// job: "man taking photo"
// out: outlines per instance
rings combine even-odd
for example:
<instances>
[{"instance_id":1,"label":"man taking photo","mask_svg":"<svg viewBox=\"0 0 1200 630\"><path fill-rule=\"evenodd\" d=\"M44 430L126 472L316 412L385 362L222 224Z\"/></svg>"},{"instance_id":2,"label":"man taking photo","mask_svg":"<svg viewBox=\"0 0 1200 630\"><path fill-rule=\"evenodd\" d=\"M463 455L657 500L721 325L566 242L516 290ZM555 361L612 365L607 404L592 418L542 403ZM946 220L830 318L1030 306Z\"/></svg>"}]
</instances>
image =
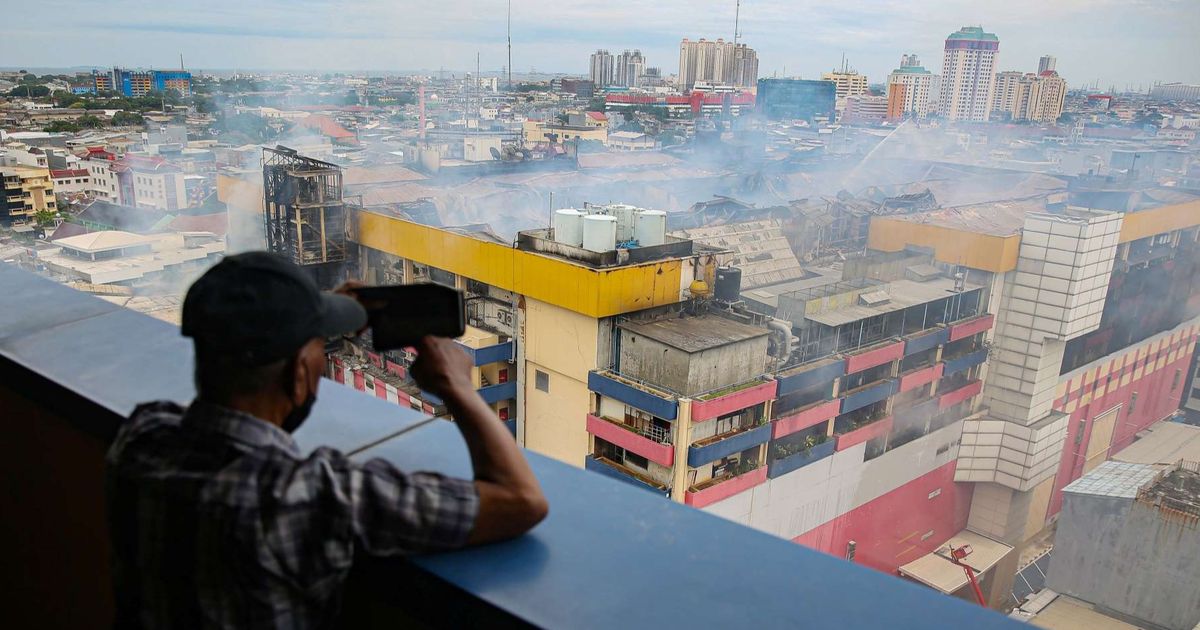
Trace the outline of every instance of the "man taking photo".
<instances>
[{"instance_id":1,"label":"man taking photo","mask_svg":"<svg viewBox=\"0 0 1200 630\"><path fill-rule=\"evenodd\" d=\"M254 252L226 257L190 287L183 306L182 333L194 340L197 398L186 408L164 401L141 404L122 427L107 456L106 487L113 548L118 627L241 627L294 628L327 627L336 622L341 591L356 551L375 556L395 556L450 549L508 539L528 531L545 517L548 507L538 483L511 436L470 384L470 358L449 339L424 337L411 372L421 387L445 401L469 449L475 479L454 479L434 473L405 473L380 458L361 463L325 446L303 456L291 436L312 409L325 364L324 345L329 338L356 333L366 325L366 310L351 296L321 293L313 281L295 266L276 255Z\"/></svg>"}]
</instances>

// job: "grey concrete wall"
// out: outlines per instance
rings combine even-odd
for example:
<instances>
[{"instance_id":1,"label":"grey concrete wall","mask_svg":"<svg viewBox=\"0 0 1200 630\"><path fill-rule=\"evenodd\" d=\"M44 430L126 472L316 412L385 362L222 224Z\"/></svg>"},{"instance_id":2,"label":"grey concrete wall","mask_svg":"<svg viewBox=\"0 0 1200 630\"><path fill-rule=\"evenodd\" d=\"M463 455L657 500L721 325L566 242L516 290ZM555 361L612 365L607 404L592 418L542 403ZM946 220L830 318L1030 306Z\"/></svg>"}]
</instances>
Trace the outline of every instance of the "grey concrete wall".
<instances>
[{"instance_id":1,"label":"grey concrete wall","mask_svg":"<svg viewBox=\"0 0 1200 630\"><path fill-rule=\"evenodd\" d=\"M1055 545L1046 585L1056 591L1149 623L1155 626L1176 630L1190 630L1200 622L1200 528L1162 517L1157 510L1137 504L1132 499L1070 494L1064 494L1064 504L1058 524Z\"/></svg>"},{"instance_id":2,"label":"grey concrete wall","mask_svg":"<svg viewBox=\"0 0 1200 630\"><path fill-rule=\"evenodd\" d=\"M621 331L620 348L620 372L624 375L679 392L684 392L688 384L689 362L687 353L643 336L627 331Z\"/></svg>"},{"instance_id":3,"label":"grey concrete wall","mask_svg":"<svg viewBox=\"0 0 1200 630\"><path fill-rule=\"evenodd\" d=\"M762 375L766 369L768 336L757 338L713 348L691 355L687 386L684 394L695 395L738 384Z\"/></svg>"}]
</instances>

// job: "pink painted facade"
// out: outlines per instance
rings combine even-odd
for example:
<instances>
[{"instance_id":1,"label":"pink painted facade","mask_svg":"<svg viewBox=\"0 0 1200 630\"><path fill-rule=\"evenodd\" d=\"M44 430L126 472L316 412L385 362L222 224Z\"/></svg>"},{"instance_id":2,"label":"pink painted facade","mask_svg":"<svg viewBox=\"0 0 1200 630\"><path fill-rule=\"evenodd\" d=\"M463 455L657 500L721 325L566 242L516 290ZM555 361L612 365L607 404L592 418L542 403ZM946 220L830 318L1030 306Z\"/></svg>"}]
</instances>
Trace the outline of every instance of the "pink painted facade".
<instances>
[{"instance_id":1,"label":"pink painted facade","mask_svg":"<svg viewBox=\"0 0 1200 630\"><path fill-rule=\"evenodd\" d=\"M850 374L896 360L903 357L904 349L904 341L898 341L892 344L850 356L846 357L846 373Z\"/></svg>"},{"instance_id":2,"label":"pink painted facade","mask_svg":"<svg viewBox=\"0 0 1200 630\"><path fill-rule=\"evenodd\" d=\"M760 468L717 484L699 491L687 491L685 495L685 504L698 508L701 508L754 487L766 481L768 469L765 465Z\"/></svg>"},{"instance_id":3,"label":"pink painted facade","mask_svg":"<svg viewBox=\"0 0 1200 630\"><path fill-rule=\"evenodd\" d=\"M973 319L951 326L949 330L949 340L951 342L971 336L990 329L994 323L994 315L989 313Z\"/></svg>"},{"instance_id":4,"label":"pink painted facade","mask_svg":"<svg viewBox=\"0 0 1200 630\"><path fill-rule=\"evenodd\" d=\"M848 541L856 542L855 562L887 573L896 574L898 567L926 554L966 527L974 484L957 483L953 482L955 462L950 462L793 539L793 541L838 557L845 557Z\"/></svg>"},{"instance_id":5,"label":"pink painted facade","mask_svg":"<svg viewBox=\"0 0 1200 630\"><path fill-rule=\"evenodd\" d=\"M977 395L981 392L983 383L979 380L975 380L962 387L944 394L938 400L938 405L939 409L945 409L969 399Z\"/></svg>"},{"instance_id":6,"label":"pink painted facade","mask_svg":"<svg viewBox=\"0 0 1200 630\"><path fill-rule=\"evenodd\" d=\"M838 415L841 403L840 398L828 401L818 402L803 408L783 417L776 419L772 424L772 438L777 439L815 425L824 422Z\"/></svg>"},{"instance_id":7,"label":"pink painted facade","mask_svg":"<svg viewBox=\"0 0 1200 630\"><path fill-rule=\"evenodd\" d=\"M674 449L672 445L658 443L597 416L588 413L587 418L587 431L591 434L664 466L672 466L674 462Z\"/></svg>"},{"instance_id":8,"label":"pink painted facade","mask_svg":"<svg viewBox=\"0 0 1200 630\"><path fill-rule=\"evenodd\" d=\"M893 425L893 419L891 415L849 432L841 434L835 436L836 442L836 451L841 451L857 444L865 442L890 432Z\"/></svg>"},{"instance_id":9,"label":"pink painted facade","mask_svg":"<svg viewBox=\"0 0 1200 630\"><path fill-rule=\"evenodd\" d=\"M726 395L708 400L694 400L692 404L692 422L698 422L718 417L722 415L748 408L774 398L778 381L770 380L761 384L736 391Z\"/></svg>"},{"instance_id":10,"label":"pink painted facade","mask_svg":"<svg viewBox=\"0 0 1200 630\"><path fill-rule=\"evenodd\" d=\"M905 392L928 384L942 377L944 366L942 362L929 367L908 372L900 376L898 388L898 392Z\"/></svg>"}]
</instances>

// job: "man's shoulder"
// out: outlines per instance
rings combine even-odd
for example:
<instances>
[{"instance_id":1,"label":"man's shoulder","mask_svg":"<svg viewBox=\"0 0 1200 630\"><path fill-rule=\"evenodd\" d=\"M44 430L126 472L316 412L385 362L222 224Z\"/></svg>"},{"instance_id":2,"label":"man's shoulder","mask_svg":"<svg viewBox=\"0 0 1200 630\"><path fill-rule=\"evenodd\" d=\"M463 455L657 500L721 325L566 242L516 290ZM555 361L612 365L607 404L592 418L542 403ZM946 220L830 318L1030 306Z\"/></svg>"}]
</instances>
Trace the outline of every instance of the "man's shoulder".
<instances>
[{"instance_id":1,"label":"man's shoulder","mask_svg":"<svg viewBox=\"0 0 1200 630\"><path fill-rule=\"evenodd\" d=\"M128 418L127 424L135 424L158 421L171 421L178 420L184 414L184 407L173 401L165 400L145 402L137 405Z\"/></svg>"},{"instance_id":2,"label":"man's shoulder","mask_svg":"<svg viewBox=\"0 0 1200 630\"><path fill-rule=\"evenodd\" d=\"M132 413L121 425L114 440L109 449L109 457L110 461L119 456L130 443L144 436L153 435L165 429L169 430L178 425L184 413L184 408L175 402L162 400L142 403L136 406Z\"/></svg>"}]
</instances>

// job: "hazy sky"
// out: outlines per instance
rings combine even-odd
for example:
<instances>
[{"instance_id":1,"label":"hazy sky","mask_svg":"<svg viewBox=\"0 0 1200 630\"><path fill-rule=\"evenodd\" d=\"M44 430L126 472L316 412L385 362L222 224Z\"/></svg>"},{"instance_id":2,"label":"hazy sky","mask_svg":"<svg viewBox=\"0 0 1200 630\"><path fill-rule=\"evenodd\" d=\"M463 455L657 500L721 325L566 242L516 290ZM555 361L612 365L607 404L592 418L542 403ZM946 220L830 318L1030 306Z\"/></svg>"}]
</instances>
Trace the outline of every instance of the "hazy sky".
<instances>
[{"instance_id":1,"label":"hazy sky","mask_svg":"<svg viewBox=\"0 0 1200 630\"><path fill-rule=\"evenodd\" d=\"M419 70L471 70L478 50L484 71L499 71L505 60L505 0L228 0L135 2L127 0L18 0L20 9L6 11L0 43L0 66L59 67L81 65L176 66L181 52L190 68ZM1099 80L1101 87L1168 81L1200 82L1200 0L743 0L741 11L742 40L758 50L761 76L785 73L810 78L839 64L843 51L852 66L880 83L905 52L918 52L926 66L939 73L944 36L966 24L980 24L1001 38L999 69L1035 70L1040 54L1056 54L1060 73L1074 86ZM699 0L513 0L513 69L585 73L591 50L638 48L667 75L677 70L679 39L732 36L735 1L710 2Z\"/></svg>"}]
</instances>

